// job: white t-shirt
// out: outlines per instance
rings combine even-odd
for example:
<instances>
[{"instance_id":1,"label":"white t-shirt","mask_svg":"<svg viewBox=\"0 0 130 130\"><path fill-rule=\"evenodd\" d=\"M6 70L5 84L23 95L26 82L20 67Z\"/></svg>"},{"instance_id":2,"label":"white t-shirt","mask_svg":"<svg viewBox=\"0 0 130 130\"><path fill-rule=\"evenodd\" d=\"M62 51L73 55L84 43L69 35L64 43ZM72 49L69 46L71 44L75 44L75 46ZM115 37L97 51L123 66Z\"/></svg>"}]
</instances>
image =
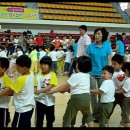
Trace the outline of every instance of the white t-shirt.
<instances>
[{"instance_id":1,"label":"white t-shirt","mask_svg":"<svg viewBox=\"0 0 130 130\"><path fill-rule=\"evenodd\" d=\"M53 106L55 103L55 98L54 94L49 94L46 92L42 93L38 94L40 95L35 95L35 100L41 103L46 105L47 106ZM37 90L41 90L40 89L45 87L49 85L50 80L53 73L54 72L52 72L48 74L44 77L40 74L37 75L37 82L38 80Z\"/></svg>"},{"instance_id":2,"label":"white t-shirt","mask_svg":"<svg viewBox=\"0 0 130 130\"><path fill-rule=\"evenodd\" d=\"M68 44L67 44L69 40L70 39L64 39L66 40L61 40L61 43L64 44L63 47L63 49L67 49Z\"/></svg>"},{"instance_id":3,"label":"white t-shirt","mask_svg":"<svg viewBox=\"0 0 130 130\"><path fill-rule=\"evenodd\" d=\"M39 58L39 62L42 58L43 57L47 54L46 53L45 51L39 51L40 55Z\"/></svg>"},{"instance_id":4,"label":"white t-shirt","mask_svg":"<svg viewBox=\"0 0 130 130\"><path fill-rule=\"evenodd\" d=\"M34 92L34 74L32 73L30 74L29 74L26 80L25 87L18 93L14 93L13 100L13 104L15 107L15 111L19 113L23 113L31 110L33 110L31 109L35 107Z\"/></svg>"},{"instance_id":5,"label":"white t-shirt","mask_svg":"<svg viewBox=\"0 0 130 130\"><path fill-rule=\"evenodd\" d=\"M23 56L23 52L22 51L18 51L17 53L17 57L21 56L22 54Z\"/></svg>"},{"instance_id":6,"label":"white t-shirt","mask_svg":"<svg viewBox=\"0 0 130 130\"><path fill-rule=\"evenodd\" d=\"M57 51L57 58L59 59L64 56L64 51L62 49L61 51Z\"/></svg>"},{"instance_id":7,"label":"white t-shirt","mask_svg":"<svg viewBox=\"0 0 130 130\"><path fill-rule=\"evenodd\" d=\"M113 74L113 75L112 79L115 85L116 89L117 89L123 85L126 79L126 77L123 71L121 70L119 71L115 71Z\"/></svg>"},{"instance_id":8,"label":"white t-shirt","mask_svg":"<svg viewBox=\"0 0 130 130\"><path fill-rule=\"evenodd\" d=\"M102 83L101 87L99 89L105 93L101 94L101 97L100 102L103 103L108 103L116 101L115 100L115 96L114 98L115 92L115 86L112 80L104 80Z\"/></svg>"},{"instance_id":9,"label":"white t-shirt","mask_svg":"<svg viewBox=\"0 0 130 130\"><path fill-rule=\"evenodd\" d=\"M126 55L125 53L126 62L130 62L130 54Z\"/></svg>"},{"instance_id":10,"label":"white t-shirt","mask_svg":"<svg viewBox=\"0 0 130 130\"><path fill-rule=\"evenodd\" d=\"M87 45L87 47L90 43L91 45L91 39L86 33L84 36L80 36L80 39L78 41L77 46L78 44L77 52L77 56L75 57L78 57L83 56L86 49L84 46Z\"/></svg>"},{"instance_id":11,"label":"white t-shirt","mask_svg":"<svg viewBox=\"0 0 130 130\"><path fill-rule=\"evenodd\" d=\"M1 51L0 53L0 57L4 57L7 58L6 52L5 51Z\"/></svg>"},{"instance_id":12,"label":"white t-shirt","mask_svg":"<svg viewBox=\"0 0 130 130\"><path fill-rule=\"evenodd\" d=\"M10 63L14 63L15 65L16 61L16 58L11 58ZM15 56L18 54L14 53L11 55Z\"/></svg>"},{"instance_id":13,"label":"white t-shirt","mask_svg":"<svg viewBox=\"0 0 130 130\"><path fill-rule=\"evenodd\" d=\"M57 52L56 51L52 51L47 55L51 57L52 61L57 61Z\"/></svg>"},{"instance_id":14,"label":"white t-shirt","mask_svg":"<svg viewBox=\"0 0 130 130\"><path fill-rule=\"evenodd\" d=\"M125 91L125 93L123 93L125 97L130 97L130 78L127 78L123 86L123 88Z\"/></svg>"},{"instance_id":15,"label":"white t-shirt","mask_svg":"<svg viewBox=\"0 0 130 130\"><path fill-rule=\"evenodd\" d=\"M79 73L74 74L69 78L67 82L70 84L70 94L72 95L77 94L90 93L90 74L86 73L79 72Z\"/></svg>"},{"instance_id":16,"label":"white t-shirt","mask_svg":"<svg viewBox=\"0 0 130 130\"><path fill-rule=\"evenodd\" d=\"M14 42L15 43L17 44L19 40L20 39L16 39L15 37Z\"/></svg>"},{"instance_id":17,"label":"white t-shirt","mask_svg":"<svg viewBox=\"0 0 130 130\"><path fill-rule=\"evenodd\" d=\"M65 51L65 56L66 54L65 58L65 62L70 63L71 63L71 60L73 56L73 52L71 52L67 51L66 53Z\"/></svg>"}]
</instances>

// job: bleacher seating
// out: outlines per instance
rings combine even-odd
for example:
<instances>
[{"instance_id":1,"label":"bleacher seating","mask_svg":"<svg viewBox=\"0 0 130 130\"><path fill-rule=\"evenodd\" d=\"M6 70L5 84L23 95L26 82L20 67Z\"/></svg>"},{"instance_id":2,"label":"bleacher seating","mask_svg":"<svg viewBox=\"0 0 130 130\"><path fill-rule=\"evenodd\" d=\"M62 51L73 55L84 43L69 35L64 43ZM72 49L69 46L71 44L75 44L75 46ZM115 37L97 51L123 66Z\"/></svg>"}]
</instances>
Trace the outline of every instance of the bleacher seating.
<instances>
[{"instance_id":1,"label":"bleacher seating","mask_svg":"<svg viewBox=\"0 0 130 130\"><path fill-rule=\"evenodd\" d=\"M111 23L126 23L126 21L122 19L122 18L121 14L118 14L115 8L113 8L111 3L107 3L91 2L55 2L53 3L38 3L38 6L40 10L40 13L43 14L42 18L46 20L54 20L69 21L94 22Z\"/></svg>"},{"instance_id":2,"label":"bleacher seating","mask_svg":"<svg viewBox=\"0 0 130 130\"><path fill-rule=\"evenodd\" d=\"M10 6L21 7L25 7L26 6L26 2L0 2L0 6Z\"/></svg>"}]
</instances>

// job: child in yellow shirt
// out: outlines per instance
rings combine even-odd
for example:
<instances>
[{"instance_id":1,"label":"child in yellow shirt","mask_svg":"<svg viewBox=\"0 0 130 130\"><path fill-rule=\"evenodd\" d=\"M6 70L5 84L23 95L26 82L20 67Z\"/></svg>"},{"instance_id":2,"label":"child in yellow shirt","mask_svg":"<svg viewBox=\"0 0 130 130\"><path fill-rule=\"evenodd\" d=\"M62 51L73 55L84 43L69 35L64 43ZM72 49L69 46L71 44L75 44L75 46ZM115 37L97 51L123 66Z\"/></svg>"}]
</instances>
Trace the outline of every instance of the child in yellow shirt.
<instances>
[{"instance_id":1,"label":"child in yellow shirt","mask_svg":"<svg viewBox=\"0 0 130 130\"><path fill-rule=\"evenodd\" d=\"M48 91L54 87L57 86L57 78L55 73L53 72L52 72L51 68L52 62L51 58L48 56L44 56L40 61L40 65L41 73L38 74L36 78L37 84L36 82L35 92L37 95L36 99L35 97L36 103L36 127L43 127L44 114L45 116L46 114L47 125L46 123L47 127L53 127L53 123L55 119L54 111L55 105L55 98L53 94L48 94L47 91Z\"/></svg>"}]
</instances>

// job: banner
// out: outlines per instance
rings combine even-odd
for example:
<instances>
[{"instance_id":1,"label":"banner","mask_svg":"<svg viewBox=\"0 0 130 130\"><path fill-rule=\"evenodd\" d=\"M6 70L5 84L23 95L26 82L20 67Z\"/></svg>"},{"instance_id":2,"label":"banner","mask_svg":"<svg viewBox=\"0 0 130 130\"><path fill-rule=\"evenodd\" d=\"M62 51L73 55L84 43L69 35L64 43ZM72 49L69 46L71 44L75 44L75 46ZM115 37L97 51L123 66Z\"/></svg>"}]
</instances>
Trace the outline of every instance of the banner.
<instances>
[{"instance_id":1,"label":"banner","mask_svg":"<svg viewBox=\"0 0 130 130\"><path fill-rule=\"evenodd\" d=\"M35 20L39 20L39 9L29 8L15 7L2 7L4 6L0 7L0 18L4 18L5 20L5 18L10 19L20 19Z\"/></svg>"}]
</instances>

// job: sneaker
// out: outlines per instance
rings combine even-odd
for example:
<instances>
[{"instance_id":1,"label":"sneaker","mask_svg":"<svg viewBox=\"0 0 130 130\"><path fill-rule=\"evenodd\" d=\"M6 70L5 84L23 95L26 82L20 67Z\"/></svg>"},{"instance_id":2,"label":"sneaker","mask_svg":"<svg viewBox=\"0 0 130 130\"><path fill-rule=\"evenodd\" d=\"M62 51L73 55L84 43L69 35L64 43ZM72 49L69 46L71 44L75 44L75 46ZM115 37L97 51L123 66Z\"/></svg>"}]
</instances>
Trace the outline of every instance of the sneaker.
<instances>
[{"instance_id":1,"label":"sneaker","mask_svg":"<svg viewBox=\"0 0 130 130\"><path fill-rule=\"evenodd\" d=\"M97 119L92 120L96 123L99 123L99 120Z\"/></svg>"},{"instance_id":2,"label":"sneaker","mask_svg":"<svg viewBox=\"0 0 130 130\"><path fill-rule=\"evenodd\" d=\"M86 126L84 125L79 126L82 128L86 128Z\"/></svg>"}]
</instances>

